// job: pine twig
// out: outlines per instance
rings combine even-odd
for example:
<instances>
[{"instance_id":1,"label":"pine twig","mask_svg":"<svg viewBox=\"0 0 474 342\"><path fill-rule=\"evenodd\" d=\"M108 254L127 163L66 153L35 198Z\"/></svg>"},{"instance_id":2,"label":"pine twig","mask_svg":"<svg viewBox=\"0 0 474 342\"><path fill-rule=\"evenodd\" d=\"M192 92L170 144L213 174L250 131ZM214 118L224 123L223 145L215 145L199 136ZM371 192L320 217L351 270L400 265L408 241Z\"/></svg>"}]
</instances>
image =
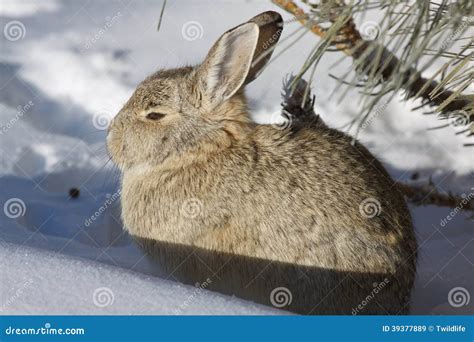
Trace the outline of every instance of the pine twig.
<instances>
[{"instance_id":1,"label":"pine twig","mask_svg":"<svg viewBox=\"0 0 474 342\"><path fill-rule=\"evenodd\" d=\"M164 0L162 6L160 14L159 21L157 27L157 31L161 30L160 29L163 18L164 12L166 5L167 0Z\"/></svg>"},{"instance_id":2,"label":"pine twig","mask_svg":"<svg viewBox=\"0 0 474 342\"><path fill-rule=\"evenodd\" d=\"M337 40L345 42L332 44L335 48L356 60L361 57L368 62L376 58L380 58L376 72L382 76L381 81L387 81L396 73L400 66L400 61L397 56L384 47L374 42L364 40L355 25L352 17L350 17L339 31L337 35ZM400 85L407 93L407 98L414 97L421 99L424 103L438 106L441 112L447 115L454 112L466 112L474 106L473 101L461 96L456 96L455 92L446 89L439 83L431 79L427 79L422 77L420 72L413 68L409 68L403 75L403 81ZM302 8L300 8L293 0L272 0L273 3L291 14L303 25L309 25L310 31L324 39L327 30L323 29L319 24L312 21L308 23L308 17ZM468 114L468 123L474 122L474 115ZM368 70L363 65L359 70L364 70L366 74L374 71ZM340 1L338 6L344 6L344 2ZM381 51L381 57L375 56ZM373 43L377 45L374 49ZM334 21L332 17L330 21ZM436 97L432 95L436 93Z\"/></svg>"}]
</instances>

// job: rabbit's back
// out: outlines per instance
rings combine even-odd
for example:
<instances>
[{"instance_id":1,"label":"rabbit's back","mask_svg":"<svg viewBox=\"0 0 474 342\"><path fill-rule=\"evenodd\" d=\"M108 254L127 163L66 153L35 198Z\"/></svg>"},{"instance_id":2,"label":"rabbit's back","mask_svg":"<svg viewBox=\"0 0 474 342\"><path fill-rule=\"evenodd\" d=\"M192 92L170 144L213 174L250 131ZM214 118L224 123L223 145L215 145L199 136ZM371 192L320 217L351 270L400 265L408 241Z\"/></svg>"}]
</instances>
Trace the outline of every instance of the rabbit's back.
<instances>
[{"instance_id":1,"label":"rabbit's back","mask_svg":"<svg viewBox=\"0 0 474 342\"><path fill-rule=\"evenodd\" d=\"M339 132L325 127L302 129L295 133L282 132L271 126L258 126L251 138L242 148L246 152L235 152L224 172L221 183L216 189L228 196L225 206L229 203L235 203L234 214L241 222L236 222L236 227L244 227L253 232L252 239L259 241L260 246L254 249L258 256L301 264L348 270L395 272L399 266L414 257L416 247L410 215L402 196L393 186L393 181L379 162L360 144L353 145L350 138Z\"/></svg>"},{"instance_id":2,"label":"rabbit's back","mask_svg":"<svg viewBox=\"0 0 474 342\"><path fill-rule=\"evenodd\" d=\"M371 285L390 278L391 291L385 290L385 295L399 304L393 313L397 313L407 299L413 282L416 258L416 245L410 216L402 196L393 187L393 182L380 163L361 145L352 145L350 139L341 133L322 126L316 129L302 129L295 133L282 131L269 125L262 125L256 127L246 138L231 142L219 152L175 168L165 163L164 167L132 175L125 173L123 180L123 212L125 224L134 236L148 240L195 247L203 250L312 269L336 271L341 274L363 275L370 275ZM327 275L317 281L327 282L326 293L344 279L338 276L330 282ZM274 284L281 283L284 277L278 277ZM215 257L206 262L211 264L217 261ZM196 272L196 264L188 272ZM368 290L364 287L361 293L366 294ZM214 267L219 270L225 263ZM177 258L176 265L183 261Z\"/></svg>"}]
</instances>

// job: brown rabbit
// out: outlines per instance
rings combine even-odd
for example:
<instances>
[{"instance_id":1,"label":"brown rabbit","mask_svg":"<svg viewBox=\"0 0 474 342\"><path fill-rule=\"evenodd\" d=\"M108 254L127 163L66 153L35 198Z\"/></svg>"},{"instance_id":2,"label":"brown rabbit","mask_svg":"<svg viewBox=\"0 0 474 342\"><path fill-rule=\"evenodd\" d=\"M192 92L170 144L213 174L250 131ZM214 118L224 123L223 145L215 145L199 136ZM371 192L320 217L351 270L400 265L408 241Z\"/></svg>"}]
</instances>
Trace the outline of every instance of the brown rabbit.
<instances>
[{"instance_id":1,"label":"brown rabbit","mask_svg":"<svg viewBox=\"0 0 474 342\"><path fill-rule=\"evenodd\" d=\"M111 156L122 171L122 216L127 231L155 257L163 275L189 283L205 282L207 288L304 314L396 314L408 312L409 295L414 281L417 247L409 212L402 196L393 186L393 182L381 164L360 144L352 144L349 137L320 123L297 129L255 124L250 121L243 86L257 77L269 59L282 30L282 17L276 12L265 12L223 34L214 45L200 66L157 71L141 83L110 126L107 141Z\"/></svg>"}]
</instances>

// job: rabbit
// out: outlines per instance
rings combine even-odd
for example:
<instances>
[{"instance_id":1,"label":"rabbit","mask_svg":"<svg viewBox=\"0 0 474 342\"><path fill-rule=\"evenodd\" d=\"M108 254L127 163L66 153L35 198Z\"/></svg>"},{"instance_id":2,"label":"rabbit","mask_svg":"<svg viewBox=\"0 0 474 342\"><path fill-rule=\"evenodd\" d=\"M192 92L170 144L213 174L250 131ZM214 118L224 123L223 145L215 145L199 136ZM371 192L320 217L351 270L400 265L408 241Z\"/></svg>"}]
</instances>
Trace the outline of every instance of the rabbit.
<instances>
[{"instance_id":1,"label":"rabbit","mask_svg":"<svg viewBox=\"0 0 474 342\"><path fill-rule=\"evenodd\" d=\"M392 180L380 162L364 147L346 135L323 124L299 125L298 129L268 124L258 124L251 122L243 87L259 76L267 64L281 34L284 22L278 13L269 10L224 33L216 42L200 65L159 71L144 79L108 127L107 146L112 159L121 171L121 194L122 218L126 231L156 260L158 272L165 277L250 300L299 314L407 314L416 268L417 245L410 214L402 194L397 191Z\"/></svg>"}]
</instances>

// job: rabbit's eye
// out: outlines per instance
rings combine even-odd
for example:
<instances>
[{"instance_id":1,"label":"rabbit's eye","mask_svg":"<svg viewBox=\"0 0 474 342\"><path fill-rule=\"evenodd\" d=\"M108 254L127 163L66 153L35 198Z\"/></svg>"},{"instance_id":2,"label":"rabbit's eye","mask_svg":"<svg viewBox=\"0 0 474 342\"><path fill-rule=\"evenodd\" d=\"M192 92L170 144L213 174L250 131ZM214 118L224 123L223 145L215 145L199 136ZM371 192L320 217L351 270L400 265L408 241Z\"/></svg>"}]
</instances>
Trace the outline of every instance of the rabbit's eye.
<instances>
[{"instance_id":1,"label":"rabbit's eye","mask_svg":"<svg viewBox=\"0 0 474 342\"><path fill-rule=\"evenodd\" d=\"M162 119L165 115L165 114L155 112L151 112L146 115L146 118L150 120L158 120Z\"/></svg>"}]
</instances>

